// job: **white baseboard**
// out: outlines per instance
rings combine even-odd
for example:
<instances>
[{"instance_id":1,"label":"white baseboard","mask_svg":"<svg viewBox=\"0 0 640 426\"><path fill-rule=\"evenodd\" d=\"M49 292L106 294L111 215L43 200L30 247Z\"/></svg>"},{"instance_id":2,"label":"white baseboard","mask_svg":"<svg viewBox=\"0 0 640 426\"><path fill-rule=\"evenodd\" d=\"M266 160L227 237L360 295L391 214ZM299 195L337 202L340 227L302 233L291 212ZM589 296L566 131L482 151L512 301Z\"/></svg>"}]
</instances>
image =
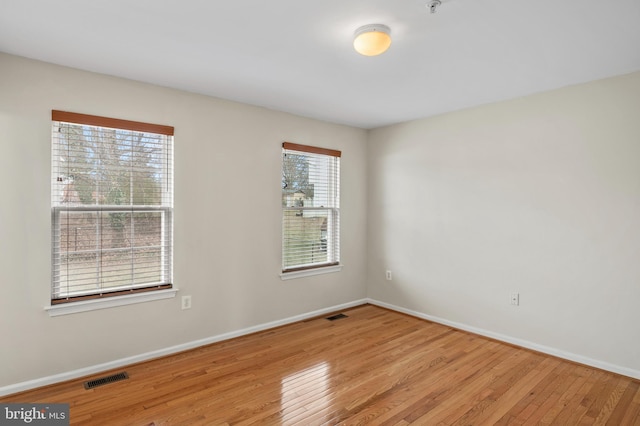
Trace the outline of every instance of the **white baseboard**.
<instances>
[{"instance_id":1,"label":"white baseboard","mask_svg":"<svg viewBox=\"0 0 640 426\"><path fill-rule=\"evenodd\" d=\"M415 311L390 304L373 299L367 299L367 303L410 315L416 317L462 330L525 348L582 364L640 380L640 371L593 359L547 346L501 334L475 327Z\"/></svg>"},{"instance_id":2,"label":"white baseboard","mask_svg":"<svg viewBox=\"0 0 640 426\"><path fill-rule=\"evenodd\" d=\"M0 387L0 397L52 384L79 378L145 361L214 343L300 321L368 303L366 299L362 299L334 306L255 326L202 339L117 360L54 375Z\"/></svg>"}]
</instances>

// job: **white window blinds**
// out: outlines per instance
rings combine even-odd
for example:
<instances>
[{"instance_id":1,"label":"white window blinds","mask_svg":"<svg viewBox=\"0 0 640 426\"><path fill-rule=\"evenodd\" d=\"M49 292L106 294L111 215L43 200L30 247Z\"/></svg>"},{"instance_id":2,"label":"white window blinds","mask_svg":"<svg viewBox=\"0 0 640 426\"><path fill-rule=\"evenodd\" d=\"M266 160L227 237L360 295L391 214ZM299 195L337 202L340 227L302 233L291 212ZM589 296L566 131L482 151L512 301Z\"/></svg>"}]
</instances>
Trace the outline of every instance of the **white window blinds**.
<instances>
[{"instance_id":1,"label":"white window blinds","mask_svg":"<svg viewBox=\"0 0 640 426\"><path fill-rule=\"evenodd\" d=\"M301 145L284 142L282 154L282 193L283 227L282 244L283 272L289 272L340 264L340 243L339 239L340 227L340 151Z\"/></svg>"},{"instance_id":2,"label":"white window blinds","mask_svg":"<svg viewBox=\"0 0 640 426\"><path fill-rule=\"evenodd\" d=\"M52 304L145 291L172 288L173 165L173 127L156 125L52 110Z\"/></svg>"}]
</instances>

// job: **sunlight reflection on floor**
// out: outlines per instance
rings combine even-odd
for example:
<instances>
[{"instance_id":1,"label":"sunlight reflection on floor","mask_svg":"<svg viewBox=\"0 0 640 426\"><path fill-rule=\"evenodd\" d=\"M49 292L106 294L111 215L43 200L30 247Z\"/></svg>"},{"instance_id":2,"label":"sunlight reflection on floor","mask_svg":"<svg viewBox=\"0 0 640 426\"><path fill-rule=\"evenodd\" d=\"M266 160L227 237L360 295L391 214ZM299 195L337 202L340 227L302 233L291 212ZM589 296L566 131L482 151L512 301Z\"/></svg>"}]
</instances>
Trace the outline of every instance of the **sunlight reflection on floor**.
<instances>
[{"instance_id":1,"label":"sunlight reflection on floor","mask_svg":"<svg viewBox=\"0 0 640 426\"><path fill-rule=\"evenodd\" d=\"M295 424L301 415L308 417L310 412L319 412L329 407L330 399L330 395L329 391L330 365L326 362L321 362L308 368L285 377L281 380L281 418L282 424Z\"/></svg>"}]
</instances>

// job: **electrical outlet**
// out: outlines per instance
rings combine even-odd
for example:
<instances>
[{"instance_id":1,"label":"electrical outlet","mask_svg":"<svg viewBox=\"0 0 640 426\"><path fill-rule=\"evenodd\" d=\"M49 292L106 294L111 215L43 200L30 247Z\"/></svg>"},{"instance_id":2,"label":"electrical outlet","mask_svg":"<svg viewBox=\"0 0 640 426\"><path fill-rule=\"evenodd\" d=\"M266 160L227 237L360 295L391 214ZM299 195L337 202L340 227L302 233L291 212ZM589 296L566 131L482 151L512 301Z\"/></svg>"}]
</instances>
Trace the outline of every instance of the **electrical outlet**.
<instances>
[{"instance_id":1,"label":"electrical outlet","mask_svg":"<svg viewBox=\"0 0 640 426\"><path fill-rule=\"evenodd\" d=\"M189 295L187 296L182 296L181 301L182 305L181 306L182 310L191 309L192 303L191 296Z\"/></svg>"},{"instance_id":2,"label":"electrical outlet","mask_svg":"<svg viewBox=\"0 0 640 426\"><path fill-rule=\"evenodd\" d=\"M510 304L513 305L518 306L519 304L519 293L511 293L510 298Z\"/></svg>"},{"instance_id":3,"label":"electrical outlet","mask_svg":"<svg viewBox=\"0 0 640 426\"><path fill-rule=\"evenodd\" d=\"M390 270L386 270L386 280L391 281L392 279L392 271Z\"/></svg>"}]
</instances>

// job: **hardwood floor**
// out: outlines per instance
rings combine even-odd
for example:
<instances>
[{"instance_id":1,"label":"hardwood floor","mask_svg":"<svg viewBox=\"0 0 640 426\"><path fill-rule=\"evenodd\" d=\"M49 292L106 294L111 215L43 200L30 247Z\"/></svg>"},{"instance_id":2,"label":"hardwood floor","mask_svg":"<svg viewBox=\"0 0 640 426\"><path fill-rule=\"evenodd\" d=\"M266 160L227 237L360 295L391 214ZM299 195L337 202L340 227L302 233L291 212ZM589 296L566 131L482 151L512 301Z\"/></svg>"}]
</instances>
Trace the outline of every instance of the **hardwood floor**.
<instances>
[{"instance_id":1,"label":"hardwood floor","mask_svg":"<svg viewBox=\"0 0 640 426\"><path fill-rule=\"evenodd\" d=\"M334 321L318 318L238 338L121 369L129 374L129 379L85 391L83 381L107 375L111 372L0 398L0 402L70 403L72 424L103 425L315 425L529 425L537 424L584 425L596 424L640 425L640 381L565 361L373 306L365 305L343 311L349 317Z\"/></svg>"}]
</instances>

